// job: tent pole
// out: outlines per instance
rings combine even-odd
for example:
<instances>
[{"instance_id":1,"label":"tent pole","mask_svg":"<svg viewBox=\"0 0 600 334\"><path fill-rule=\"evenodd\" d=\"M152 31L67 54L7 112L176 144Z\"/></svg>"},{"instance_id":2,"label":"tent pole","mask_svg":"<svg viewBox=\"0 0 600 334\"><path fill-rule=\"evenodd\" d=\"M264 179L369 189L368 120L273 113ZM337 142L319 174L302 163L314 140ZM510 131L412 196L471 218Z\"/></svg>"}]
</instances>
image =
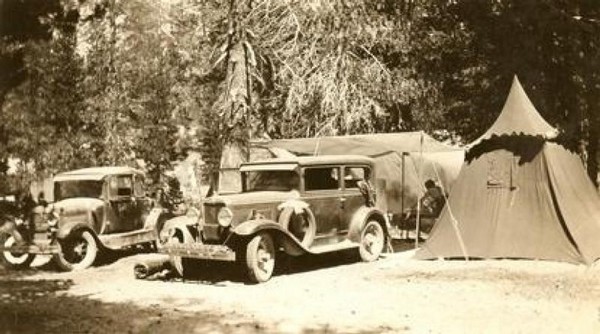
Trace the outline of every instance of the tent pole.
<instances>
[{"instance_id":1,"label":"tent pole","mask_svg":"<svg viewBox=\"0 0 600 334\"><path fill-rule=\"evenodd\" d=\"M404 215L405 211L405 163L407 152L402 152L401 158L402 168L402 178L401 191L402 189L401 198L401 214ZM407 239L408 237L408 231L406 228L407 234ZM402 233L401 236L402 238Z\"/></svg>"},{"instance_id":2,"label":"tent pole","mask_svg":"<svg viewBox=\"0 0 600 334\"><path fill-rule=\"evenodd\" d=\"M421 201L422 195L418 197L417 206L416 226L415 249L419 247L420 227L420 217ZM422 180L423 156L423 143L424 139L423 132L422 130L420 133L420 162L418 176L419 182L423 181Z\"/></svg>"}]
</instances>

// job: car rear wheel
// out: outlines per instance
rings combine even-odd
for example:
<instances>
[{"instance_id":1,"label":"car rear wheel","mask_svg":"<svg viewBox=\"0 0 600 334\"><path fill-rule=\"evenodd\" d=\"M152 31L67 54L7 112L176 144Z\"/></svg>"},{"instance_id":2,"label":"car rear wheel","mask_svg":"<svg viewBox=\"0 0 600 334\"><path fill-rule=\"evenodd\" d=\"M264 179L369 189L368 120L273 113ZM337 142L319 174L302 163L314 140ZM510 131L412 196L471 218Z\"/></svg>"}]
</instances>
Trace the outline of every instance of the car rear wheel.
<instances>
[{"instance_id":1,"label":"car rear wheel","mask_svg":"<svg viewBox=\"0 0 600 334\"><path fill-rule=\"evenodd\" d=\"M361 232L361 237L360 241L359 252L361 260L367 262L371 262L377 260L383 251L385 244L385 234L383 229L381 225L376 221L372 220L368 221Z\"/></svg>"},{"instance_id":2,"label":"car rear wheel","mask_svg":"<svg viewBox=\"0 0 600 334\"><path fill-rule=\"evenodd\" d=\"M29 267L35 258L35 254L22 253L7 251L2 251L0 254L0 261L3 266L8 269L21 269ZM17 243L16 240L12 234L4 232L0 233L0 244L4 247L12 247Z\"/></svg>"},{"instance_id":3,"label":"car rear wheel","mask_svg":"<svg viewBox=\"0 0 600 334\"><path fill-rule=\"evenodd\" d=\"M266 233L259 233L251 239L249 243L246 246L245 262L248 276L251 282L256 283L266 282L270 279L273 273L275 265L275 246L272 237Z\"/></svg>"},{"instance_id":4,"label":"car rear wheel","mask_svg":"<svg viewBox=\"0 0 600 334\"><path fill-rule=\"evenodd\" d=\"M60 248L60 252L53 257L55 262L63 271L69 271L85 269L91 266L96 260L99 249L95 238L90 231L82 230L84 231L76 231L70 236L59 242Z\"/></svg>"}]
</instances>

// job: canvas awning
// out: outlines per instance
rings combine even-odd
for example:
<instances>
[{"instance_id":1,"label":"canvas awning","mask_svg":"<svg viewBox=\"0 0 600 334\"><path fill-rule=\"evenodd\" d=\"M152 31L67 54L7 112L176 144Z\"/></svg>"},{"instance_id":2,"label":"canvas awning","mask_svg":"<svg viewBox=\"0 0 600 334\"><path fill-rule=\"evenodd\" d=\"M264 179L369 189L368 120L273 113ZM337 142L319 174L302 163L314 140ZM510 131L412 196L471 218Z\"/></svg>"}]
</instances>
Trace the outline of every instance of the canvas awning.
<instances>
[{"instance_id":1,"label":"canvas awning","mask_svg":"<svg viewBox=\"0 0 600 334\"><path fill-rule=\"evenodd\" d=\"M462 152L461 148L445 144L436 140L422 131L418 132L408 132L377 134L371 134L306 138L286 139L282 139L267 141L256 141L252 143L255 146L260 146L268 148L284 149L297 155L336 155L345 154L374 156L383 154L389 152L424 152Z\"/></svg>"}]
</instances>

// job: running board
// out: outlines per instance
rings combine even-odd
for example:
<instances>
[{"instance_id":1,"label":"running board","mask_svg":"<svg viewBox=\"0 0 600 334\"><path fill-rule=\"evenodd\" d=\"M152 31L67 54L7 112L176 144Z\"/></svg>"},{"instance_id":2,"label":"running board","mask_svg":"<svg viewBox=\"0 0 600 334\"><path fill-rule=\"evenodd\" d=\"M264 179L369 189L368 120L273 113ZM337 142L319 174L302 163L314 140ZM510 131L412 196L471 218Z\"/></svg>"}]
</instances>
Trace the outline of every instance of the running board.
<instances>
[{"instance_id":1,"label":"running board","mask_svg":"<svg viewBox=\"0 0 600 334\"><path fill-rule=\"evenodd\" d=\"M313 254L319 254L337 251L348 249L356 248L359 247L359 244L346 239L346 240L337 243L320 245L311 247L309 247L308 251Z\"/></svg>"},{"instance_id":2,"label":"running board","mask_svg":"<svg viewBox=\"0 0 600 334\"><path fill-rule=\"evenodd\" d=\"M104 246L110 249L119 249L125 247L143 243L151 242L156 240L156 233L154 229L149 229L145 230L141 230L129 232L110 234L102 235L98 236L99 239Z\"/></svg>"}]
</instances>

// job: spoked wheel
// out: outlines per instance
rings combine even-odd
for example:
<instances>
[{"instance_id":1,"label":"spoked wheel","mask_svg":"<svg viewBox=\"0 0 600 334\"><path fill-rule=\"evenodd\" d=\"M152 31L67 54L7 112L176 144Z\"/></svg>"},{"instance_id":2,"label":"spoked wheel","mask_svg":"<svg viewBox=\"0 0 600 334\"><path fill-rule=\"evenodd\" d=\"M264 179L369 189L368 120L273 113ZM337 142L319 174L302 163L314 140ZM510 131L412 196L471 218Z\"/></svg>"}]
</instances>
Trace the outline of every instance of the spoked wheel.
<instances>
[{"instance_id":1,"label":"spoked wheel","mask_svg":"<svg viewBox=\"0 0 600 334\"><path fill-rule=\"evenodd\" d=\"M76 231L73 235L64 240L59 243L60 247L60 252L53 257L58 266L63 270L68 271L84 269L90 267L96 260L98 253L98 245L93 235L88 231Z\"/></svg>"},{"instance_id":2,"label":"spoked wheel","mask_svg":"<svg viewBox=\"0 0 600 334\"><path fill-rule=\"evenodd\" d=\"M377 260L383 251L385 244L385 236L384 231L381 225L376 221L369 221L362 230L359 251L360 256L362 261L370 262Z\"/></svg>"},{"instance_id":3,"label":"spoked wheel","mask_svg":"<svg viewBox=\"0 0 600 334\"><path fill-rule=\"evenodd\" d=\"M272 237L266 233L260 233L252 238L246 247L246 255L245 259L247 268L248 278L254 283L259 283L268 281L271 277L273 273L275 265L275 246Z\"/></svg>"},{"instance_id":4,"label":"spoked wheel","mask_svg":"<svg viewBox=\"0 0 600 334\"><path fill-rule=\"evenodd\" d=\"M35 254L21 253L17 252L5 251L0 252L0 260L2 264L5 268L14 269L23 269L28 267L33 261L35 257ZM0 244L4 247L11 247L17 244L16 240L13 235L3 232L0 235Z\"/></svg>"}]
</instances>

